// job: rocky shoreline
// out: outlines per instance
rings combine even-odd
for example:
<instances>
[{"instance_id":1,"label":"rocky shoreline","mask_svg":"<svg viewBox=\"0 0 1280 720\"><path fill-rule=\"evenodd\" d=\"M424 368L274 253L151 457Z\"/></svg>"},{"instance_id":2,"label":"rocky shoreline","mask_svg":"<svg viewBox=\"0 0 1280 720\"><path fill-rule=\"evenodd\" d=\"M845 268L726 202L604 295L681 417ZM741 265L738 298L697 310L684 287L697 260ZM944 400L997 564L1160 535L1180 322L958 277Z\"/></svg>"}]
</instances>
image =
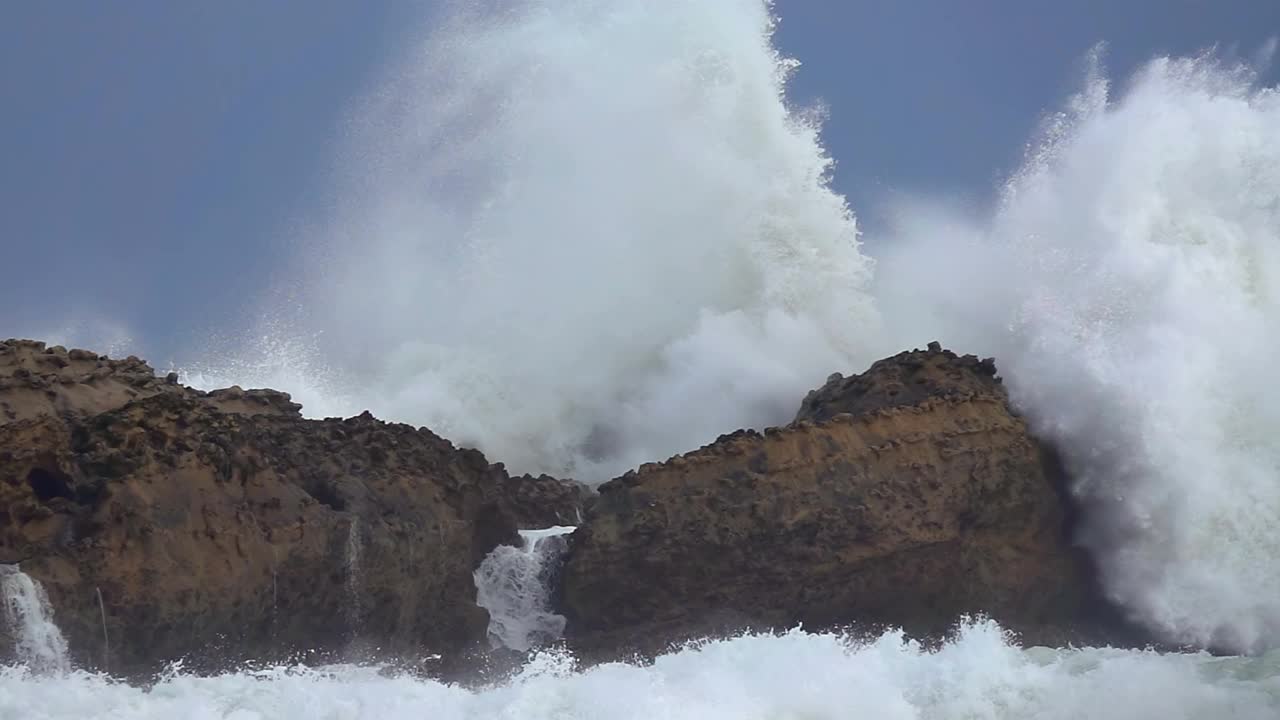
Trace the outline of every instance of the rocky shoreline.
<instances>
[{"instance_id":1,"label":"rocky shoreline","mask_svg":"<svg viewBox=\"0 0 1280 720\"><path fill-rule=\"evenodd\" d=\"M473 571L495 546L518 543L517 529L579 523L553 587L557 611L568 619L564 641L584 662L651 655L685 639L752 630L898 626L924 638L944 634L964 614L985 614L1036 644L1143 642L1100 597L1088 558L1070 544L1073 514L1058 461L1012 409L993 362L931 347L890 357L849 378L837 375L803 401L795 421L786 427L733 432L698 450L632 471L591 491L571 481L511 474L476 450L461 449L426 429L381 421L367 414L345 419L306 420L287 394L270 390L194 391L132 357L121 360L26 340L0 341L0 564L16 564L44 587L77 666L141 677L179 659L197 672L289 658L394 660L428 673L461 677L489 663L486 611L477 606ZM0 660L12 655L12 642L0 627Z\"/></svg>"}]
</instances>

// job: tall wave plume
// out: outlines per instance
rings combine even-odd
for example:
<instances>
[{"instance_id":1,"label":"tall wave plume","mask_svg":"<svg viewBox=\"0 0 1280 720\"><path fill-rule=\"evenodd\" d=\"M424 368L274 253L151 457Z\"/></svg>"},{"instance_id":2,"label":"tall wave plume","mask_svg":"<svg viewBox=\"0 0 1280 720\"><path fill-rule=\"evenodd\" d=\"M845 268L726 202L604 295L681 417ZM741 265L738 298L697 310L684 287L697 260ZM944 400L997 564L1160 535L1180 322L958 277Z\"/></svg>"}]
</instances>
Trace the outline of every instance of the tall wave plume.
<instances>
[{"instance_id":1,"label":"tall wave plume","mask_svg":"<svg viewBox=\"0 0 1280 720\"><path fill-rule=\"evenodd\" d=\"M1271 377L1280 343L1280 94L1258 86L1254 71L1207 57L1153 60L1117 95L1096 69L1065 111L1050 118L1021 171L1006 185L997 209L988 218L965 217L922 203L903 208L896 238L878 258L878 293L887 328L907 329L911 338L932 330L952 343L998 355L1015 397L1041 434L1054 440L1065 454L1087 522L1080 540L1095 553L1112 596L1170 639L1246 652L1280 644L1280 387Z\"/></svg>"},{"instance_id":2,"label":"tall wave plume","mask_svg":"<svg viewBox=\"0 0 1280 720\"><path fill-rule=\"evenodd\" d=\"M597 482L639 463L689 449L733 428L789 421L801 396L835 369L846 369L877 320L866 292L871 264L859 253L856 224L843 198L827 186L831 163L820 145L816 117L787 107L783 86L794 63L778 55L771 43L774 18L760 0L653 3L646 0L521 0L488 8L462 5L360 106L342 157L337 206L323 249L307 246L293 300L306 311L287 316L274 309L265 347L239 354L230 371L191 373L196 382L274 383L291 388L312 414L359 412L367 406L386 418L423 424L460 443L475 445L519 471L546 471Z\"/></svg>"}]
</instances>

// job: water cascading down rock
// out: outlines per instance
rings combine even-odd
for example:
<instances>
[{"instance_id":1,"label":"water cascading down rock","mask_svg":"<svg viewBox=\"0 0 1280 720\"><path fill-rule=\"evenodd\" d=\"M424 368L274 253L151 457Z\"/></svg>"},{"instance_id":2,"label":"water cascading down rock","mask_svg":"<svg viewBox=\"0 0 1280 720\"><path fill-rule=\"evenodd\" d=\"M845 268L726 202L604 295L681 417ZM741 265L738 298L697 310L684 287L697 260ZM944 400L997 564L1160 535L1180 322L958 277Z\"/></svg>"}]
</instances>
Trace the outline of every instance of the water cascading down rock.
<instances>
[{"instance_id":1,"label":"water cascading down rock","mask_svg":"<svg viewBox=\"0 0 1280 720\"><path fill-rule=\"evenodd\" d=\"M35 673L66 673L70 668L67 644L54 620L52 607L42 586L14 565L0 565L0 604L2 604L4 627L9 636L14 661Z\"/></svg>"},{"instance_id":2,"label":"water cascading down rock","mask_svg":"<svg viewBox=\"0 0 1280 720\"><path fill-rule=\"evenodd\" d=\"M489 612L488 636L493 646L522 652L534 649L560 639L565 629L565 617L552 611L553 587L558 578L564 554L567 549L567 537L577 528L570 526L556 526L544 529L520 531L521 541L519 546L500 545L491 552L476 571L477 604Z\"/></svg>"}]
</instances>

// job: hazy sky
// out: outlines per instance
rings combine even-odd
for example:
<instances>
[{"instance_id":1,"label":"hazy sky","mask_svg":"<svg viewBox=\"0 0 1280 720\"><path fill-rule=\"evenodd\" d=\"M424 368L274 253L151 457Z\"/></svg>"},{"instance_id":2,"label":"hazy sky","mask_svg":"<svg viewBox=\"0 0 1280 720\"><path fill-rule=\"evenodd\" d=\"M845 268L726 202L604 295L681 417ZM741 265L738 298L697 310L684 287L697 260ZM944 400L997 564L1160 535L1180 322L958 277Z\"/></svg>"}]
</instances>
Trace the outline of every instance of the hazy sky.
<instances>
[{"instance_id":1,"label":"hazy sky","mask_svg":"<svg viewBox=\"0 0 1280 720\"><path fill-rule=\"evenodd\" d=\"M4 150L0 172L0 336L50 331L72 321L113 319L133 329L146 346L161 354L234 318L284 261L283 244L301 222L322 210L320 192L344 111L421 24L422 3L338 0L230 0L214 3L131 0L124 2L11 2L0 5L0 139ZM1012 170L1042 112L1053 109L1081 80L1081 59L1096 42L1108 42L1107 68L1119 78L1156 53L1189 53L1213 44L1247 57L1280 31L1280 0L778 0L780 46L803 63L791 92L801 104L820 98L830 109L825 142L839 163L835 180L873 236L882 201L896 192L933 192L980 202Z\"/></svg>"}]
</instances>

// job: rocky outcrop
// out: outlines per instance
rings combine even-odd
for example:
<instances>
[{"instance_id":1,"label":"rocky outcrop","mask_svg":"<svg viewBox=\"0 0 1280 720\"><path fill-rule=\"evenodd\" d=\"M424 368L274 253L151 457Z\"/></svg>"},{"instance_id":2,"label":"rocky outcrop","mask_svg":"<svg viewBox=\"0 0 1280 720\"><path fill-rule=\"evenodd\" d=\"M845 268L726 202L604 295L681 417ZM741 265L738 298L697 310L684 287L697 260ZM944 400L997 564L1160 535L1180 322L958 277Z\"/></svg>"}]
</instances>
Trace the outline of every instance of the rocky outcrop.
<instances>
[{"instance_id":1,"label":"rocky outcrop","mask_svg":"<svg viewBox=\"0 0 1280 720\"><path fill-rule=\"evenodd\" d=\"M577 525L582 521L584 510L594 496L594 492L586 485L571 481L561 481L544 474L536 477L527 474L519 476L501 476L501 496L504 503L520 521L521 528L527 529ZM504 469L503 463L497 463L496 470Z\"/></svg>"},{"instance_id":2,"label":"rocky outcrop","mask_svg":"<svg viewBox=\"0 0 1280 720\"><path fill-rule=\"evenodd\" d=\"M1057 463L1011 408L993 361L931 348L899 354L849 378L837 375L805 398L792 425L726 435L702 449L630 472L591 493L580 485L544 476L513 476L476 450L460 449L427 430L361 417L307 421L287 394L269 390L196 391L132 358L120 360L28 341L0 341L0 564L15 564L45 587L78 665L135 675L185 657L188 668L211 669L245 659L349 659L368 655L429 663L422 669L448 672L439 662L471 662L485 644L487 613L477 606L473 572L493 547L518 543L517 528L580 524L554 577L557 610L568 616L567 641L587 661L653 653L683 639L753 629L901 626L915 635L938 636L965 613L988 614L1033 642L1098 639L1088 632L1099 606L1087 560L1067 542L1071 514ZM469 669L501 668L522 658L498 653Z\"/></svg>"},{"instance_id":3,"label":"rocky outcrop","mask_svg":"<svg viewBox=\"0 0 1280 720\"><path fill-rule=\"evenodd\" d=\"M1056 489L1055 465L1012 410L992 362L958 356L933 344L929 350L902 353L848 379L837 375L805 400L796 422L786 428L735 432L701 449L659 464L649 464L601 486L583 527L575 533L563 573L561 603L573 645L590 658L653 652L674 640L743 629L896 625L923 636L944 633L963 613L985 613L1037 640L1061 639L1058 629L1078 626L1089 591L1087 567L1065 539L1066 511Z\"/></svg>"},{"instance_id":4,"label":"rocky outcrop","mask_svg":"<svg viewBox=\"0 0 1280 720\"><path fill-rule=\"evenodd\" d=\"M803 401L794 422L820 422L830 420L841 414L860 415L887 408L914 406L929 400L951 398L963 400L978 396L994 396L1005 399L1005 392L998 377L994 358L980 360L974 355L959 356L942 350L941 344L929 343L927 352L907 352L876 362L865 372L845 378L839 373L832 375L822 387L809 393Z\"/></svg>"},{"instance_id":5,"label":"rocky outcrop","mask_svg":"<svg viewBox=\"0 0 1280 720\"><path fill-rule=\"evenodd\" d=\"M27 340L2 340L0 344L0 423L8 423L50 415L83 417L119 408L131 401L162 393L177 382L176 373L159 379L149 365L134 356L121 360L114 360L87 350L75 349L69 351L60 346L46 347L45 343Z\"/></svg>"},{"instance_id":6,"label":"rocky outcrop","mask_svg":"<svg viewBox=\"0 0 1280 720\"><path fill-rule=\"evenodd\" d=\"M516 528L572 522L579 512L580 487L543 476L513 478L476 450L461 450L425 429L382 422L367 414L348 419L306 420L286 393L235 388L207 393L178 385L175 377L159 378L140 360L113 361L91 353L23 341L0 342L0 563L14 564L44 585L78 664L126 673L148 671L179 657L196 667L307 652L314 657L347 657L368 652L407 658L457 654L483 639L488 615L476 605L472 571L494 546L516 540Z\"/></svg>"}]
</instances>

